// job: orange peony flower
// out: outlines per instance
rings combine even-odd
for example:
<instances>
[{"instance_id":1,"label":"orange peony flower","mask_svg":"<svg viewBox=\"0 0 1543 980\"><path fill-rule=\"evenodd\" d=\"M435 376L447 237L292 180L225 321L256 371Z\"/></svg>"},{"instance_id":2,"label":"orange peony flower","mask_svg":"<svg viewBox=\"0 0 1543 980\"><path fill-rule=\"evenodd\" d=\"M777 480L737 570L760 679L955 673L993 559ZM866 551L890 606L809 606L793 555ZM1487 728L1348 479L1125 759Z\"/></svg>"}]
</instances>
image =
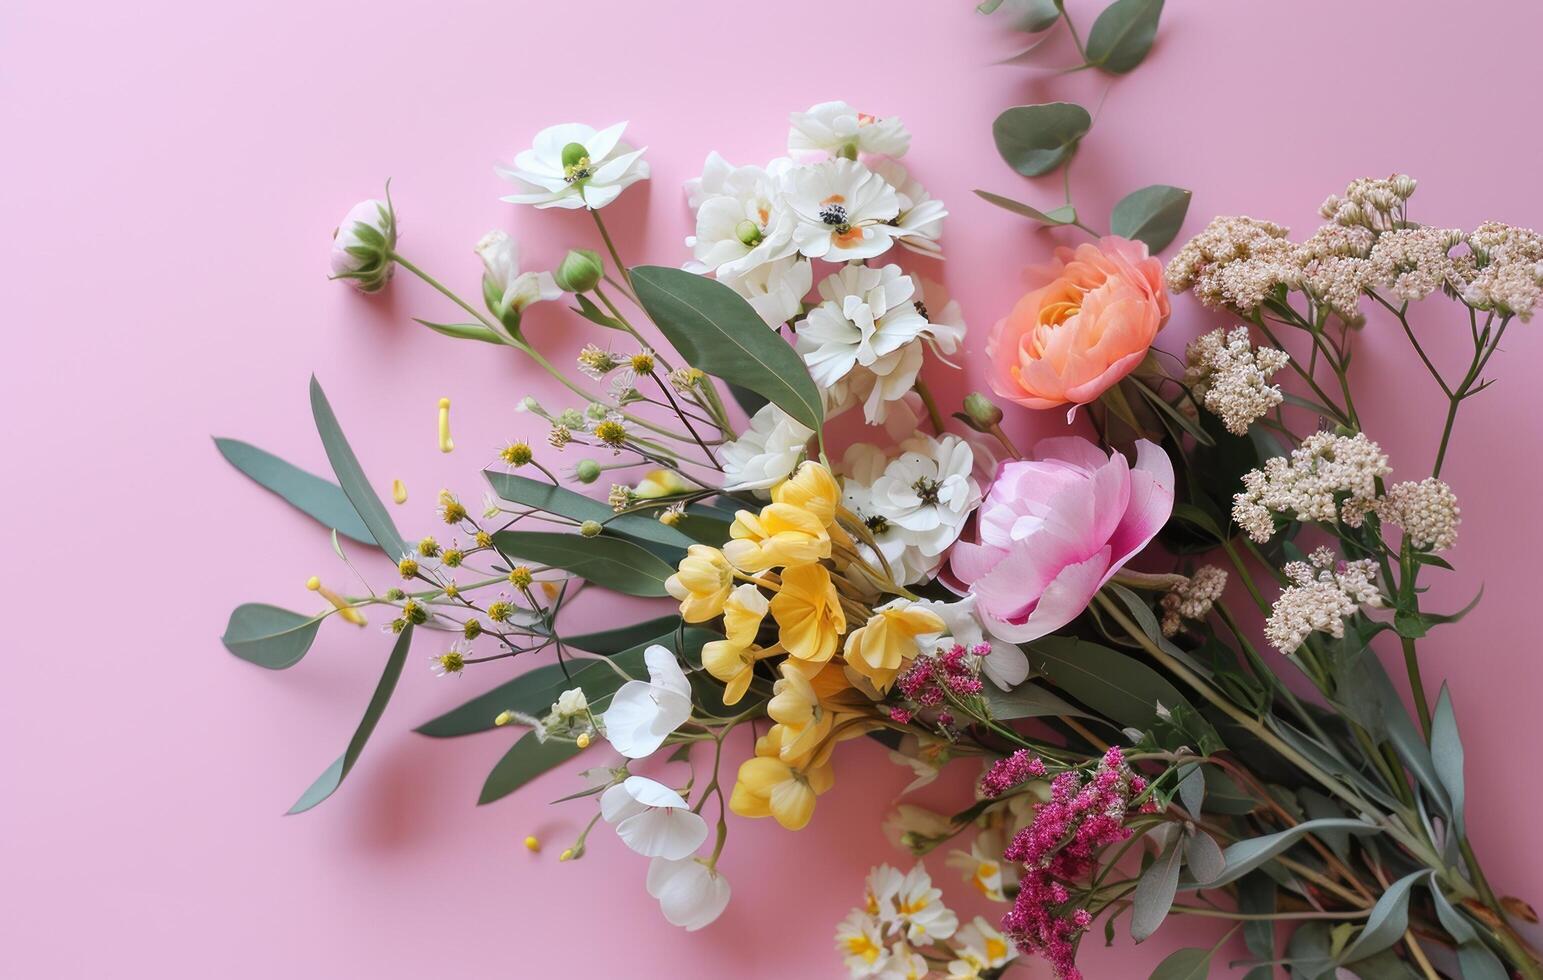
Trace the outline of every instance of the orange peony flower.
<instances>
[{"instance_id":1,"label":"orange peony flower","mask_svg":"<svg viewBox=\"0 0 1543 980\"><path fill-rule=\"evenodd\" d=\"M1058 248L1052 265L1030 272L1031 282L1039 284L1020 299L1009 315L994 325L986 348L992 365L991 386L996 393L1028 408L1044 409L1089 403L1139 365L1171 312L1161 263L1139 242L1108 235L1095 244Z\"/></svg>"}]
</instances>

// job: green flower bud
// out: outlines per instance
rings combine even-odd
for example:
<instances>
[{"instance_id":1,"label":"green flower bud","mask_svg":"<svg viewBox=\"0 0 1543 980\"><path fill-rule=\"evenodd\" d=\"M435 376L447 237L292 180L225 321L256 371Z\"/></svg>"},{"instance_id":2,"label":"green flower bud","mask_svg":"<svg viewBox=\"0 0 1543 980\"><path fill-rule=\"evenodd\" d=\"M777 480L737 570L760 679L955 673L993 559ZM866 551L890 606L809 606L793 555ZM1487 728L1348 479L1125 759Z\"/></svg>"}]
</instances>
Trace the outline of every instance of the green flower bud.
<instances>
[{"instance_id":1,"label":"green flower bud","mask_svg":"<svg viewBox=\"0 0 1543 980\"><path fill-rule=\"evenodd\" d=\"M965 411L972 421L982 428L990 428L1000 423L1003 418L1003 411L978 391L966 396L963 404Z\"/></svg>"},{"instance_id":2,"label":"green flower bud","mask_svg":"<svg viewBox=\"0 0 1543 980\"><path fill-rule=\"evenodd\" d=\"M570 142L564 146L561 152L561 161L564 167L572 167L577 165L588 156L588 150L583 144L576 142Z\"/></svg>"},{"instance_id":3,"label":"green flower bud","mask_svg":"<svg viewBox=\"0 0 1543 980\"><path fill-rule=\"evenodd\" d=\"M592 520L587 520L582 523L580 530L581 535L585 537L593 537L598 535L602 532L603 527L599 522Z\"/></svg>"},{"instance_id":4,"label":"green flower bud","mask_svg":"<svg viewBox=\"0 0 1543 980\"><path fill-rule=\"evenodd\" d=\"M593 290L603 277L605 270L603 262L596 252L586 249L574 249L567 254L553 275L556 284L566 292L581 293Z\"/></svg>"},{"instance_id":5,"label":"green flower bud","mask_svg":"<svg viewBox=\"0 0 1543 980\"><path fill-rule=\"evenodd\" d=\"M764 237L759 225L748 219L739 222L735 228L735 235L741 243L748 247L754 247L760 243Z\"/></svg>"},{"instance_id":6,"label":"green flower bud","mask_svg":"<svg viewBox=\"0 0 1543 980\"><path fill-rule=\"evenodd\" d=\"M335 231L331 253L331 278L347 280L362 292L375 292L383 288L391 278L395 268L394 251L397 240L396 215L390 202L389 187L386 202L372 199L360 202L347 213Z\"/></svg>"},{"instance_id":7,"label":"green flower bud","mask_svg":"<svg viewBox=\"0 0 1543 980\"><path fill-rule=\"evenodd\" d=\"M585 425L585 414L579 410L574 408L566 408L558 415L556 422L570 429L583 429Z\"/></svg>"},{"instance_id":8,"label":"green flower bud","mask_svg":"<svg viewBox=\"0 0 1543 980\"><path fill-rule=\"evenodd\" d=\"M584 459L579 461L575 468L575 476L582 484L592 484L598 479L601 473L600 465L594 459Z\"/></svg>"}]
</instances>

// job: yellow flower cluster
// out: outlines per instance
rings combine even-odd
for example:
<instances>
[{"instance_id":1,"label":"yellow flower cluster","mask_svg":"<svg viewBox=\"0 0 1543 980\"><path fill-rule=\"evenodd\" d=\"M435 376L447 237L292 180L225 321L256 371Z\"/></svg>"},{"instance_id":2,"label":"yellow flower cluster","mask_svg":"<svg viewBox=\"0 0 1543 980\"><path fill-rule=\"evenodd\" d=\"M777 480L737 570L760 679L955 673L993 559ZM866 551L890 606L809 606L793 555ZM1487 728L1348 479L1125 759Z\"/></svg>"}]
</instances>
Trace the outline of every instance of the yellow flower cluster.
<instances>
[{"instance_id":1,"label":"yellow flower cluster","mask_svg":"<svg viewBox=\"0 0 1543 980\"><path fill-rule=\"evenodd\" d=\"M836 743L858 736L883 724L879 702L917 651L916 636L945 630L935 613L901 602L876 611L871 608L869 587L850 580L844 572L859 559L855 543L838 519L841 488L826 466L810 460L771 491L772 501L757 512L738 511L723 549L694 544L666 584L687 623L702 623L722 617L724 638L704 645L702 666L725 686L724 703L738 704L754 679L757 661L783 656L767 710L775 725L757 741L755 757L742 763L729 807L744 817L772 817L789 830L807 825L817 798L833 785L830 757ZM776 642L759 643L768 613L776 627Z\"/></svg>"}]
</instances>

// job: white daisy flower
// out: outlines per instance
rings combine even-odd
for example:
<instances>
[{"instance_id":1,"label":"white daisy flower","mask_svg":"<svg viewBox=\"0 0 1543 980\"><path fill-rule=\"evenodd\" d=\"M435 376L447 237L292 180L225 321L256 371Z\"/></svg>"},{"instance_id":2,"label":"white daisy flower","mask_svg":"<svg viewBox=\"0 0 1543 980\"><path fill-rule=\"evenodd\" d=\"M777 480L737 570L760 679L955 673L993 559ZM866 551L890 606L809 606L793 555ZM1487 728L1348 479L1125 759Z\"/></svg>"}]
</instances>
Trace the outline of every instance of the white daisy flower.
<instances>
[{"instance_id":1,"label":"white daisy flower","mask_svg":"<svg viewBox=\"0 0 1543 980\"><path fill-rule=\"evenodd\" d=\"M791 474L801 460L814 433L773 404L768 403L751 416L749 428L734 441L726 444L720 451L720 462L724 466L725 490L767 489Z\"/></svg>"},{"instance_id":2,"label":"white daisy flower","mask_svg":"<svg viewBox=\"0 0 1543 980\"><path fill-rule=\"evenodd\" d=\"M942 890L934 886L923 865L917 864L904 877L895 898L898 910L897 918L909 942L925 945L949 938L958 927L957 915L941 903Z\"/></svg>"},{"instance_id":3,"label":"white daisy flower","mask_svg":"<svg viewBox=\"0 0 1543 980\"><path fill-rule=\"evenodd\" d=\"M970 923L959 929L953 939L958 956L948 967L950 980L976 980L986 971L994 971L1004 966L1017 956L1017 952L1009 940L981 916L975 916Z\"/></svg>"},{"instance_id":4,"label":"white daisy flower","mask_svg":"<svg viewBox=\"0 0 1543 980\"><path fill-rule=\"evenodd\" d=\"M894 353L926 332L929 324L914 305L915 285L895 264L876 269L850 264L821 282L818 289L823 302L809 312L808 317L796 324L797 346L817 384L824 386L834 385L859 365L871 368L878 360Z\"/></svg>"},{"instance_id":5,"label":"white daisy flower","mask_svg":"<svg viewBox=\"0 0 1543 980\"><path fill-rule=\"evenodd\" d=\"M741 275L729 277L720 268L718 278L748 300L759 316L774 329L802 314L804 300L813 285L812 263L795 255L790 255L784 258L764 263Z\"/></svg>"},{"instance_id":6,"label":"white daisy flower","mask_svg":"<svg viewBox=\"0 0 1543 980\"><path fill-rule=\"evenodd\" d=\"M895 944L891 948L882 968L877 975L877 980L924 980L931 975L929 965L925 957L915 951L902 941Z\"/></svg>"},{"instance_id":7,"label":"white daisy flower","mask_svg":"<svg viewBox=\"0 0 1543 980\"><path fill-rule=\"evenodd\" d=\"M895 230L889 223L899 214L899 199L892 187L862 164L849 159L836 159L790 170L783 181L783 198L798 220L792 234L798 250L804 256L838 262L876 257L890 248Z\"/></svg>"},{"instance_id":8,"label":"white daisy flower","mask_svg":"<svg viewBox=\"0 0 1543 980\"><path fill-rule=\"evenodd\" d=\"M649 176L649 166L642 158L643 149L635 149L620 139L627 124L623 122L599 131L580 123L567 123L547 128L537 134L532 148L518 153L513 166L495 165L495 173L515 184L518 192L501 198L507 202L533 205L539 208L598 209L612 202L626 187Z\"/></svg>"},{"instance_id":9,"label":"white daisy flower","mask_svg":"<svg viewBox=\"0 0 1543 980\"><path fill-rule=\"evenodd\" d=\"M835 938L837 947L852 978L872 977L883 969L887 955L878 921L862 909L853 909L838 926Z\"/></svg>"},{"instance_id":10,"label":"white daisy flower","mask_svg":"<svg viewBox=\"0 0 1543 980\"><path fill-rule=\"evenodd\" d=\"M941 257L941 248L938 242L948 211L942 202L932 198L920 182L911 177L904 166L893 160L883 160L873 164L872 169L896 190L899 202L899 211L894 222L894 238L901 246L930 257Z\"/></svg>"},{"instance_id":11,"label":"white daisy flower","mask_svg":"<svg viewBox=\"0 0 1543 980\"><path fill-rule=\"evenodd\" d=\"M869 529L883 558L883 563L866 543L860 545L865 559L878 569L887 564L896 584L904 586L927 580L942 563L942 555L927 557L912 543L908 532L875 511L871 486L883 473L889 462L889 457L874 445L856 444L848 448L843 458L843 504Z\"/></svg>"},{"instance_id":12,"label":"white daisy flower","mask_svg":"<svg viewBox=\"0 0 1543 980\"><path fill-rule=\"evenodd\" d=\"M902 453L888 464L883 475L873 483L871 506L877 514L906 531L910 539L927 557L939 556L957 539L967 518L980 504L983 495L973 476L975 461L971 446L957 435L945 435L939 438L919 434L901 444Z\"/></svg>"},{"instance_id":13,"label":"white daisy flower","mask_svg":"<svg viewBox=\"0 0 1543 980\"><path fill-rule=\"evenodd\" d=\"M808 111L790 113L789 152L795 154L818 152L854 157L859 153L875 154L894 157L902 156L909 147L910 135L897 117L878 117L857 111L844 101L834 101L814 105Z\"/></svg>"}]
</instances>

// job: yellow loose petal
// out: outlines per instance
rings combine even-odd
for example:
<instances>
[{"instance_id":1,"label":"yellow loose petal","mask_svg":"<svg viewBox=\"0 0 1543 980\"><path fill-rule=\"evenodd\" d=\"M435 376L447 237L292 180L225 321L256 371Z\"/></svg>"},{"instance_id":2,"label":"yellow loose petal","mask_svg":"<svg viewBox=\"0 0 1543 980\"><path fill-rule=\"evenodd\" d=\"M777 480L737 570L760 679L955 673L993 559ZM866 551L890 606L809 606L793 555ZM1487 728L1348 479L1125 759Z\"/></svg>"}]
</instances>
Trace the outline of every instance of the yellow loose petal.
<instances>
[{"instance_id":1,"label":"yellow loose petal","mask_svg":"<svg viewBox=\"0 0 1543 980\"><path fill-rule=\"evenodd\" d=\"M539 852L541 846L539 840L534 836L527 836L524 840L524 846L529 850L533 852Z\"/></svg>"},{"instance_id":2,"label":"yellow loose petal","mask_svg":"<svg viewBox=\"0 0 1543 980\"><path fill-rule=\"evenodd\" d=\"M442 453L448 453L454 450L454 444L450 434L449 417L450 399L441 397L438 403L438 434L439 448Z\"/></svg>"},{"instance_id":3,"label":"yellow loose petal","mask_svg":"<svg viewBox=\"0 0 1543 980\"><path fill-rule=\"evenodd\" d=\"M903 665L918 654L917 635L942 632L946 628L940 617L928 610L919 607L899 605L877 611L864 626L855 630L848 636L843 655L851 669L869 680L879 691L888 691Z\"/></svg>"},{"instance_id":4,"label":"yellow loose petal","mask_svg":"<svg viewBox=\"0 0 1543 980\"><path fill-rule=\"evenodd\" d=\"M394 479L392 485L392 498L394 502L399 505L404 504L408 498L408 493L404 482L400 479Z\"/></svg>"}]
</instances>

